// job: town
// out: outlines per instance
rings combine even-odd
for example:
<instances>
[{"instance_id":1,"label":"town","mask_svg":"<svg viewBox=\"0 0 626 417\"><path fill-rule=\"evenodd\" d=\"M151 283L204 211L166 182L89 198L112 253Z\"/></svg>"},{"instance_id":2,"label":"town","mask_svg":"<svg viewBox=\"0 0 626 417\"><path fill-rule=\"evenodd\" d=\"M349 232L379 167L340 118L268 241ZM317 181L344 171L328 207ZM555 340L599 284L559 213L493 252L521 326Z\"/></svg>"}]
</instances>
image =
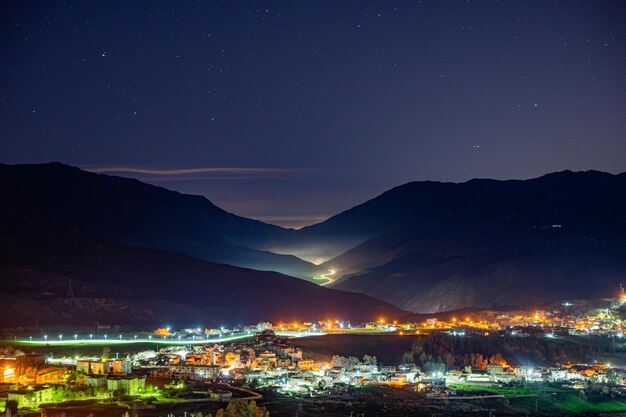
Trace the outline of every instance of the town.
<instances>
[{"instance_id":1,"label":"town","mask_svg":"<svg viewBox=\"0 0 626 417\"><path fill-rule=\"evenodd\" d=\"M412 393L425 400L453 398L458 399L533 391L529 387L540 386L569 391L583 402L590 390L611 399L621 398L626 391L626 362L618 357L624 350L624 315L625 293L621 288L618 298L597 304L565 302L542 309L486 310L466 311L462 318L452 313L417 321L381 320L371 323L355 324L338 320L298 323L261 323L244 327L211 329L193 328L175 330L165 327L137 334L43 335L15 336L5 342L0 354L0 405L10 413L43 410L63 404L119 404L120 398L153 406L170 403L227 402L235 399L260 400L269 392L291 398L322 398L343 393L347 390L376 386ZM410 349L393 363L381 362L374 352L358 357L347 351L344 356L311 354L297 345L299 339L333 337L414 339ZM543 361L512 360L505 350L499 351L499 343L521 349L531 340L547 350ZM102 349L101 353L69 356L67 352L82 347ZM480 341L484 350L466 347L468 342ZM585 339L606 349L585 347ZM612 353L617 360L614 364L602 359ZM55 354L45 354L46 348L58 348ZM566 349L568 345L578 346L573 350Z\"/></svg>"}]
</instances>

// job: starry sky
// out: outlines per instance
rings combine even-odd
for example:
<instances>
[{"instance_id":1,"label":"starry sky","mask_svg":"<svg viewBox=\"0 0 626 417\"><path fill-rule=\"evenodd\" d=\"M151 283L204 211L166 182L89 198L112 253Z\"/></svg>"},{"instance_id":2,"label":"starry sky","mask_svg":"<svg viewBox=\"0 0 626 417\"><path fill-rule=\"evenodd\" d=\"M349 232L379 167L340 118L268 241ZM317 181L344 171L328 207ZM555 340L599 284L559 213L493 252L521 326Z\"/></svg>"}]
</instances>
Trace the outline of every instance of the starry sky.
<instances>
[{"instance_id":1,"label":"starry sky","mask_svg":"<svg viewBox=\"0 0 626 417\"><path fill-rule=\"evenodd\" d=\"M464 181L475 177L528 178L563 169L619 172L626 171L626 3L621 1L349 1L88 1L70 2L1 1L0 7L0 162L8 163L60 161L95 171L133 177L174 190L203 195L229 211L293 228L318 221L411 180Z\"/></svg>"}]
</instances>

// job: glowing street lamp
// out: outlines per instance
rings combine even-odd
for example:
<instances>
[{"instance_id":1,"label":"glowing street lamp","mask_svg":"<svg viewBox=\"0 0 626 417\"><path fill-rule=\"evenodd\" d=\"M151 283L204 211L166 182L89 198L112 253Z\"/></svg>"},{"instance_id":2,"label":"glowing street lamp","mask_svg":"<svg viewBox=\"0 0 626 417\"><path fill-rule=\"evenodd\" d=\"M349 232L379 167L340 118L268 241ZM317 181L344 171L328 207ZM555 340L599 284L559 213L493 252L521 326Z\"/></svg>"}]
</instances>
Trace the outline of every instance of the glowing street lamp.
<instances>
[{"instance_id":1,"label":"glowing street lamp","mask_svg":"<svg viewBox=\"0 0 626 417\"><path fill-rule=\"evenodd\" d=\"M107 341L108 335L105 334L104 337L105 341L106 339Z\"/></svg>"},{"instance_id":2,"label":"glowing street lamp","mask_svg":"<svg viewBox=\"0 0 626 417\"><path fill-rule=\"evenodd\" d=\"M74 338L76 342L77 339L77 334L74 334Z\"/></svg>"},{"instance_id":3,"label":"glowing street lamp","mask_svg":"<svg viewBox=\"0 0 626 417\"><path fill-rule=\"evenodd\" d=\"M91 341L93 338L93 334L90 334L89 337Z\"/></svg>"},{"instance_id":4,"label":"glowing street lamp","mask_svg":"<svg viewBox=\"0 0 626 417\"><path fill-rule=\"evenodd\" d=\"M47 341L48 337L47 335L44 335L44 340Z\"/></svg>"}]
</instances>

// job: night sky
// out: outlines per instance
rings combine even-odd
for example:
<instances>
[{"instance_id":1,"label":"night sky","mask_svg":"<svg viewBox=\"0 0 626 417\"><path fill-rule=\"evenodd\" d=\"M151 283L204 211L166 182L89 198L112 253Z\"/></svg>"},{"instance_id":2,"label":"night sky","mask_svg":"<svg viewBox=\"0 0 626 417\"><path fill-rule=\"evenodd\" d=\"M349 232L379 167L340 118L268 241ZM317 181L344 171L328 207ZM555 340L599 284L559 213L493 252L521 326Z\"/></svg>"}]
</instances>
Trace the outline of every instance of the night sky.
<instances>
[{"instance_id":1,"label":"night sky","mask_svg":"<svg viewBox=\"0 0 626 417\"><path fill-rule=\"evenodd\" d=\"M59 161L98 171L130 176L179 191L204 195L222 207L236 213L290 226L312 223L372 197L389 188L413 180L461 181L476 177L527 178L562 169L626 171L626 3L622 1L555 2L551 1L288 1L246 1L197 2L131 1L104 2L4 1L0 7L0 162L11 163Z\"/></svg>"}]
</instances>

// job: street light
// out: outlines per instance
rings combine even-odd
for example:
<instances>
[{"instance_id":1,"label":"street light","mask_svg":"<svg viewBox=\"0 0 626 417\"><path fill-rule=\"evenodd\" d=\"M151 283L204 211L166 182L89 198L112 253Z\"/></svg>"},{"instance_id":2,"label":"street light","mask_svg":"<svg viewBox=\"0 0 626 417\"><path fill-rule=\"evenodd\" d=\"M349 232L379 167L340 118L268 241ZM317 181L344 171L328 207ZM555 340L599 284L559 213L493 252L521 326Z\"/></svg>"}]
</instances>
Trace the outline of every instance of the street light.
<instances>
[{"instance_id":1,"label":"street light","mask_svg":"<svg viewBox=\"0 0 626 417\"><path fill-rule=\"evenodd\" d=\"M104 338L106 341L108 336L106 334L105 333Z\"/></svg>"},{"instance_id":2,"label":"street light","mask_svg":"<svg viewBox=\"0 0 626 417\"><path fill-rule=\"evenodd\" d=\"M47 341L48 337L47 335L44 335L44 340Z\"/></svg>"},{"instance_id":3,"label":"street light","mask_svg":"<svg viewBox=\"0 0 626 417\"><path fill-rule=\"evenodd\" d=\"M62 341L63 337L63 336L61 333L59 336L59 340Z\"/></svg>"},{"instance_id":4,"label":"street light","mask_svg":"<svg viewBox=\"0 0 626 417\"><path fill-rule=\"evenodd\" d=\"M91 341L93 337L93 334L90 334L89 337Z\"/></svg>"},{"instance_id":5,"label":"street light","mask_svg":"<svg viewBox=\"0 0 626 417\"><path fill-rule=\"evenodd\" d=\"M77 334L74 334L74 338L76 342L77 339Z\"/></svg>"}]
</instances>

